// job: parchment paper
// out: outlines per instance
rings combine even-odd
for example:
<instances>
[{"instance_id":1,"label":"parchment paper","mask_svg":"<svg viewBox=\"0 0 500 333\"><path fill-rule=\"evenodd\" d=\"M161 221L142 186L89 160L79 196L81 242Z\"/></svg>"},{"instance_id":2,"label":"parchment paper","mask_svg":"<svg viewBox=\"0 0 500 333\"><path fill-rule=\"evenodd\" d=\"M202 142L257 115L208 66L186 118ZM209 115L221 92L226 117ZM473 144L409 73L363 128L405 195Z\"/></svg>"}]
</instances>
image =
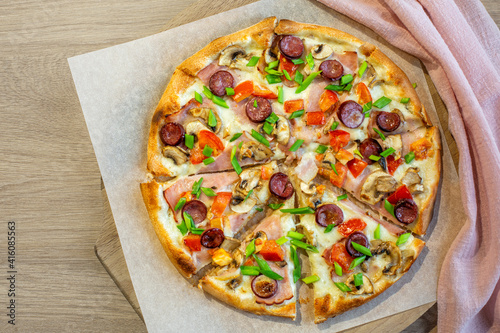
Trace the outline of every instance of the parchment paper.
<instances>
[{"instance_id":1,"label":"parchment paper","mask_svg":"<svg viewBox=\"0 0 500 333\"><path fill-rule=\"evenodd\" d=\"M338 331L410 309L436 300L437 279L443 258L451 242L462 225L463 217L458 179L446 142L443 140L443 162L442 185L438 195L433 221L426 237L427 247L407 274L384 294L364 305L319 325L314 325L311 303L299 305L297 321L250 314L223 304L190 285L176 270L167 258L152 228L140 194L139 183L147 180L146 165L146 145L152 114L175 67L213 39L247 27L269 16L335 27L377 45L404 70L412 82L418 82L417 91L434 124L439 122L418 60L390 46L370 30L314 1L302 0L263 0L256 3L210 17L145 38L68 59L70 67L106 189L130 274L147 327L150 332L174 331L179 332L245 332L258 330L268 332L315 332L327 329ZM312 292L302 285L300 298L312 300Z\"/></svg>"}]
</instances>

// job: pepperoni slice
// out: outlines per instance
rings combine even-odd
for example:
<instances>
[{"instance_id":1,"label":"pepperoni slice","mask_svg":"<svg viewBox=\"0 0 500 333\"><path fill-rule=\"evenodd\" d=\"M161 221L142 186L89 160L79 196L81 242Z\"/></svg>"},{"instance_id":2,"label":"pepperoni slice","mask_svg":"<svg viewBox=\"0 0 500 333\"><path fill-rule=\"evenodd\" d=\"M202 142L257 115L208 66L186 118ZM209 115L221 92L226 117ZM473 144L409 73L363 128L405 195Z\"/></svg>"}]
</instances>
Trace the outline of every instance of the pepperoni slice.
<instances>
[{"instance_id":1,"label":"pepperoni slice","mask_svg":"<svg viewBox=\"0 0 500 333\"><path fill-rule=\"evenodd\" d=\"M278 289L278 285L277 281L268 277L264 275L259 275L253 279L251 284L252 290L257 297L264 298L269 298L275 295Z\"/></svg>"},{"instance_id":2,"label":"pepperoni slice","mask_svg":"<svg viewBox=\"0 0 500 333\"><path fill-rule=\"evenodd\" d=\"M266 99L262 97L253 97L247 102L246 107L246 113L248 117L252 122L259 123L264 122L266 118L270 116L272 112L272 108L270 102ZM255 106L255 100L257 106Z\"/></svg>"},{"instance_id":3,"label":"pepperoni slice","mask_svg":"<svg viewBox=\"0 0 500 333\"><path fill-rule=\"evenodd\" d=\"M169 122L171 123L167 123L161 128L160 133L160 137L162 141L165 145L175 146L181 143L184 137L185 131L182 125L179 124L174 122Z\"/></svg>"},{"instance_id":4,"label":"pepperoni slice","mask_svg":"<svg viewBox=\"0 0 500 333\"><path fill-rule=\"evenodd\" d=\"M371 138L367 138L362 142L361 143L359 147L359 151L363 156L363 160L370 165L374 163L376 162L368 158L372 155L377 156L383 151L381 146L375 139Z\"/></svg>"},{"instance_id":5,"label":"pepperoni slice","mask_svg":"<svg viewBox=\"0 0 500 333\"><path fill-rule=\"evenodd\" d=\"M279 172L271 177L269 184L269 188L272 194L282 199L289 199L294 193L294 189L292 184L290 181L288 176L283 173Z\"/></svg>"},{"instance_id":6,"label":"pepperoni slice","mask_svg":"<svg viewBox=\"0 0 500 333\"><path fill-rule=\"evenodd\" d=\"M346 101L341 104L337 113L338 117L345 126L349 128L356 128L360 126L365 118L362 112L362 106L355 102L350 100L351 101Z\"/></svg>"},{"instance_id":7,"label":"pepperoni slice","mask_svg":"<svg viewBox=\"0 0 500 333\"><path fill-rule=\"evenodd\" d=\"M335 81L341 78L344 72L344 70L343 66L339 61L335 60L327 60L322 62L319 68L322 71L321 74L325 79L329 79L330 80Z\"/></svg>"},{"instance_id":8,"label":"pepperoni slice","mask_svg":"<svg viewBox=\"0 0 500 333\"><path fill-rule=\"evenodd\" d=\"M297 37L288 35L284 36L283 36L279 42L279 48L282 54L288 58L292 58L293 59L301 57L302 54L304 50L304 45L301 39Z\"/></svg>"},{"instance_id":9,"label":"pepperoni slice","mask_svg":"<svg viewBox=\"0 0 500 333\"><path fill-rule=\"evenodd\" d=\"M206 205L202 202L198 200L193 200L188 202L183 206L182 213L186 212L187 213L192 217L195 224L198 224L204 221L207 215L207 209Z\"/></svg>"},{"instance_id":10,"label":"pepperoni slice","mask_svg":"<svg viewBox=\"0 0 500 333\"><path fill-rule=\"evenodd\" d=\"M386 132L392 132L394 131L400 126L401 122L400 116L396 113L390 112L383 112L383 111L378 114L376 121L377 119L377 124L379 128Z\"/></svg>"},{"instance_id":11,"label":"pepperoni slice","mask_svg":"<svg viewBox=\"0 0 500 333\"><path fill-rule=\"evenodd\" d=\"M344 217L343 212L339 207L334 204L328 204L320 206L315 213L315 217L316 223L324 227L326 227L331 224L335 224L333 225L336 226L343 222Z\"/></svg>"},{"instance_id":12,"label":"pepperoni slice","mask_svg":"<svg viewBox=\"0 0 500 333\"><path fill-rule=\"evenodd\" d=\"M369 245L368 239L365 234L359 231L357 231L353 233L347 238L346 245L346 249L349 254L353 257L360 257L364 255L364 254L355 250L352 244L352 242L354 242L365 247L368 247Z\"/></svg>"},{"instance_id":13,"label":"pepperoni slice","mask_svg":"<svg viewBox=\"0 0 500 333\"><path fill-rule=\"evenodd\" d=\"M414 201L410 199L401 199L396 204L394 209L394 213L397 220L402 223L407 224L414 222L417 217L418 213L418 207Z\"/></svg>"},{"instance_id":14,"label":"pepperoni slice","mask_svg":"<svg viewBox=\"0 0 500 333\"><path fill-rule=\"evenodd\" d=\"M229 72L225 71L216 71L210 78L209 83L209 87L212 93L213 93L218 96L222 96L226 95L226 87L230 87L230 88L234 87L234 81L233 77Z\"/></svg>"},{"instance_id":15,"label":"pepperoni slice","mask_svg":"<svg viewBox=\"0 0 500 333\"><path fill-rule=\"evenodd\" d=\"M215 248L220 246L223 242L225 238L224 234L222 230L218 228L209 228L211 229L207 229L202 233L201 238L201 243L204 247L209 248Z\"/></svg>"}]
</instances>

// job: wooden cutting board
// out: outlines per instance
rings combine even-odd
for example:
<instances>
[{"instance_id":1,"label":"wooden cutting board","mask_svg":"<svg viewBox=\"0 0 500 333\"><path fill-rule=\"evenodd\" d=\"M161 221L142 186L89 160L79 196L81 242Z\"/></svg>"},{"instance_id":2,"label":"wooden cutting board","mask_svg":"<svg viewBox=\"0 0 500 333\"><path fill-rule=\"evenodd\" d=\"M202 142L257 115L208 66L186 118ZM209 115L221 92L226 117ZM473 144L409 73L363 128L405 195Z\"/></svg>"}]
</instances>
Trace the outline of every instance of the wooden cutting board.
<instances>
[{"instance_id":1,"label":"wooden cutting board","mask_svg":"<svg viewBox=\"0 0 500 333\"><path fill-rule=\"evenodd\" d=\"M131 281L110 207L105 190L103 185L102 193L104 204L103 226L95 247L95 253L113 280L142 320L143 319L140 307ZM436 332L437 314L437 305L433 302L410 310L403 312L344 331L345 332L370 332L374 331L385 332L400 332L404 330L408 332ZM200 0L187 8L164 26L164 30L169 29L225 11L255 2L255 0ZM458 166L458 153L456 145L448 129L448 113L433 84L428 74L425 72L428 85L449 147L456 167Z\"/></svg>"}]
</instances>

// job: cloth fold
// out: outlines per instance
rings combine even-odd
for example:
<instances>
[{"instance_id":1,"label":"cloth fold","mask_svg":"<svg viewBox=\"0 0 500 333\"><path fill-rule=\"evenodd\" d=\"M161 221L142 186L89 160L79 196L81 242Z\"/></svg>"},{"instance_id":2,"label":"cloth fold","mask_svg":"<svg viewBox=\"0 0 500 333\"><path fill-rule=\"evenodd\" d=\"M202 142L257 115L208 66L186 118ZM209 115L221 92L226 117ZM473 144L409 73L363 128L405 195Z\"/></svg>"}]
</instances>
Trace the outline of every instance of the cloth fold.
<instances>
[{"instance_id":1,"label":"cloth fold","mask_svg":"<svg viewBox=\"0 0 500 333\"><path fill-rule=\"evenodd\" d=\"M449 112L449 127L456 141L460 153L459 166L460 183L467 220L457 236L444 261L438 283L438 331L443 332L500 332L500 126L500 31L479 0L351 0L347 1L331 0L318 1L369 27L393 45L421 59L432 79Z\"/></svg>"}]
</instances>

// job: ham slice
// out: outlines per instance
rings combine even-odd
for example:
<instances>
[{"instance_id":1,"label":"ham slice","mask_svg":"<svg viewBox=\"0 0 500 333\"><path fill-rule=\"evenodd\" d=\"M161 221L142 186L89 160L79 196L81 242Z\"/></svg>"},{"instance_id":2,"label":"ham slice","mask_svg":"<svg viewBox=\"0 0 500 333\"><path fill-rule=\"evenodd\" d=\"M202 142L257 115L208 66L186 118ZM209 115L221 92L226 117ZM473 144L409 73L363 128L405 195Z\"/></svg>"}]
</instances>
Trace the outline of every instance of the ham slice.
<instances>
[{"instance_id":1,"label":"ham slice","mask_svg":"<svg viewBox=\"0 0 500 333\"><path fill-rule=\"evenodd\" d=\"M294 294L291 285L289 277L288 270L287 266L280 268L273 264L269 264L272 271L282 276L284 280L278 281L278 288L276 294L269 298L263 298L256 296L256 302L260 304L272 305L275 304L281 304L285 301L290 299L294 297Z\"/></svg>"},{"instance_id":2,"label":"ham slice","mask_svg":"<svg viewBox=\"0 0 500 333\"><path fill-rule=\"evenodd\" d=\"M341 62L344 67L344 74L353 74L357 71L358 67L358 56L356 52L352 51L346 51L345 53L339 54L336 55L337 59Z\"/></svg>"},{"instance_id":3,"label":"ham slice","mask_svg":"<svg viewBox=\"0 0 500 333\"><path fill-rule=\"evenodd\" d=\"M280 221L280 214L275 213L267 217L263 220L262 221L255 230L255 232L260 231L264 231L266 234L268 239L271 240L276 240L283 236L283 232Z\"/></svg>"},{"instance_id":4,"label":"ham slice","mask_svg":"<svg viewBox=\"0 0 500 333\"><path fill-rule=\"evenodd\" d=\"M196 251L192 253L193 264L195 265L197 271L199 270L210 263L212 259L211 250L213 249L207 249L209 248L202 247L201 251Z\"/></svg>"},{"instance_id":5,"label":"ham slice","mask_svg":"<svg viewBox=\"0 0 500 333\"><path fill-rule=\"evenodd\" d=\"M316 78L310 85L308 89L309 91L305 108L305 112L316 111L320 111L319 101L321 96L324 91L324 88L332 82L320 78Z\"/></svg>"},{"instance_id":6,"label":"ham slice","mask_svg":"<svg viewBox=\"0 0 500 333\"><path fill-rule=\"evenodd\" d=\"M210 64L200 71L199 71L197 75L204 84L208 87L210 78L215 72L222 70L229 72L233 77L235 81L235 85L237 85L237 83L239 76L234 73L234 71L230 70L228 67L224 66L219 66L217 61L215 61Z\"/></svg>"}]
</instances>

